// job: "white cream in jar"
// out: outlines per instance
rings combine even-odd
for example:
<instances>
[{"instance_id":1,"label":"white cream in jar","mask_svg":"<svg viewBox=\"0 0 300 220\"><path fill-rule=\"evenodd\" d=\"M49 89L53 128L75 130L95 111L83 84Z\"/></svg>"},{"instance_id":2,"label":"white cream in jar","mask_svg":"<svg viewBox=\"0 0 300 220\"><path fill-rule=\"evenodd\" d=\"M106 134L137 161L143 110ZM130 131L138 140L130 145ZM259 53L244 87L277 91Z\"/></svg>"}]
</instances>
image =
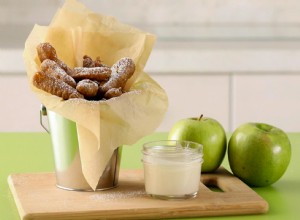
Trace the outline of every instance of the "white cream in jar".
<instances>
[{"instance_id":1,"label":"white cream in jar","mask_svg":"<svg viewBox=\"0 0 300 220\"><path fill-rule=\"evenodd\" d=\"M166 141L161 141L146 143L143 147L143 161L144 169L145 189L147 194L153 197L164 199L182 199L195 197L198 193L200 180L202 159L202 145L194 142L184 141L176 141L168 140Z\"/></svg>"}]
</instances>

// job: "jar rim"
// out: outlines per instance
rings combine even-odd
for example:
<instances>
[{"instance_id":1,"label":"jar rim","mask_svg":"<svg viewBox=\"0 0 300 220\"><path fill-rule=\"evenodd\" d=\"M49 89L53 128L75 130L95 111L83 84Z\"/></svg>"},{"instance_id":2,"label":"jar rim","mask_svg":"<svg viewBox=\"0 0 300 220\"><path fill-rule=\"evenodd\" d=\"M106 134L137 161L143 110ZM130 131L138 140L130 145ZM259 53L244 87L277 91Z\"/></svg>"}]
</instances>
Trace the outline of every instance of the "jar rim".
<instances>
[{"instance_id":1,"label":"jar rim","mask_svg":"<svg viewBox=\"0 0 300 220\"><path fill-rule=\"evenodd\" d=\"M196 142L180 140L160 140L158 141L154 141L145 143L143 146L143 151L142 151L144 155L160 157L172 157L185 156L202 157L203 155L203 148L202 144L196 143Z\"/></svg>"}]
</instances>

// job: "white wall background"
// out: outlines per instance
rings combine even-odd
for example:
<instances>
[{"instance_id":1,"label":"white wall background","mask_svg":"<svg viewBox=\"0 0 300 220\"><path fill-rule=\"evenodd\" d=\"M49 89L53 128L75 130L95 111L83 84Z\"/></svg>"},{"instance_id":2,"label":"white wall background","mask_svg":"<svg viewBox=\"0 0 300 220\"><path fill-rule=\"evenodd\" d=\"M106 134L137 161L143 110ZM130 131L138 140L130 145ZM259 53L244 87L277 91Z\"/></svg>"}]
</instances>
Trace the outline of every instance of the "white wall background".
<instances>
[{"instance_id":1,"label":"white wall background","mask_svg":"<svg viewBox=\"0 0 300 220\"><path fill-rule=\"evenodd\" d=\"M299 24L300 20L299 10L300 2L296 0L266 0L262 1L258 0L169 0L154 0L150 1L144 0L112 0L108 1L104 0L81 0L86 6L97 12L114 16L127 23L156 24L204 24L208 25L221 24L243 24L247 23L252 24ZM0 0L0 20L2 24L19 24L48 23L56 10L64 1L62 0L28 0L24 1L12 0Z\"/></svg>"},{"instance_id":2,"label":"white wall background","mask_svg":"<svg viewBox=\"0 0 300 220\"><path fill-rule=\"evenodd\" d=\"M170 106L165 119L157 130L167 131L175 122L181 118L196 116L202 113L220 121L229 132L242 123L249 121L259 121L273 124L287 131L300 131L300 125L300 29L300 1L294 0L176 0L154 0L150 1L142 0L112 0L108 1L100 0L81 0L85 5L97 12L117 17L120 21L134 25L157 35L158 40L146 67L147 72L163 86L168 94L170 101ZM35 96L29 91L22 56L22 50L28 34L35 23L46 25L50 22L57 8L63 4L63 0L28 0L24 1L12 0L0 0L0 104L0 132L7 131L42 131L39 121L39 103Z\"/></svg>"}]
</instances>

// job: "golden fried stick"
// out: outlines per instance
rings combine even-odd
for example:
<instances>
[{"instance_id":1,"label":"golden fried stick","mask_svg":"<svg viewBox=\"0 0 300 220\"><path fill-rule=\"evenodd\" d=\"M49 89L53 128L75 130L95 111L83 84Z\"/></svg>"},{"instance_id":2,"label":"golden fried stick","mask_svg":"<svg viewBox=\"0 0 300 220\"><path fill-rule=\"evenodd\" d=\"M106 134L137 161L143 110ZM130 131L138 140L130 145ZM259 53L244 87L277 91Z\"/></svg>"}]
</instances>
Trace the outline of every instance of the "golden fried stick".
<instances>
[{"instance_id":1,"label":"golden fried stick","mask_svg":"<svg viewBox=\"0 0 300 220\"><path fill-rule=\"evenodd\" d=\"M84 96L77 91L77 90L61 80L49 74L47 74L42 71L39 71L34 74L33 79L33 85L40 89L57 96L61 97L65 100L72 98L84 98Z\"/></svg>"},{"instance_id":2,"label":"golden fried stick","mask_svg":"<svg viewBox=\"0 0 300 220\"><path fill-rule=\"evenodd\" d=\"M42 62L47 59L50 59L55 61L57 58L57 56L55 48L49 43L41 43L37 46L36 50L37 49L38 56L41 62Z\"/></svg>"},{"instance_id":3,"label":"golden fried stick","mask_svg":"<svg viewBox=\"0 0 300 220\"><path fill-rule=\"evenodd\" d=\"M82 62L84 68L85 67L89 67L87 68L95 67L95 64L91 57L90 57L86 55L84 55L83 58L83 64Z\"/></svg>"},{"instance_id":4,"label":"golden fried stick","mask_svg":"<svg viewBox=\"0 0 300 220\"><path fill-rule=\"evenodd\" d=\"M57 78L60 79L74 88L76 88L76 81L69 75L54 61L49 59L45 59L41 64L41 70L46 73L49 74L51 74Z\"/></svg>"},{"instance_id":5,"label":"golden fried stick","mask_svg":"<svg viewBox=\"0 0 300 220\"><path fill-rule=\"evenodd\" d=\"M110 79L102 86L101 90L105 92L112 88L117 88L121 87L121 89L123 89L127 81L133 74L135 70L135 65L132 59L125 57L116 62L111 68L112 72Z\"/></svg>"},{"instance_id":6,"label":"golden fried stick","mask_svg":"<svg viewBox=\"0 0 300 220\"><path fill-rule=\"evenodd\" d=\"M106 64L102 63L102 60L101 62L100 57L96 57L95 62L94 60L95 66L96 67L108 67Z\"/></svg>"},{"instance_id":7,"label":"golden fried stick","mask_svg":"<svg viewBox=\"0 0 300 220\"><path fill-rule=\"evenodd\" d=\"M123 94L121 87L117 88L112 88L107 91L104 95L104 98L109 99L115 97L117 97Z\"/></svg>"},{"instance_id":8,"label":"golden fried stick","mask_svg":"<svg viewBox=\"0 0 300 220\"><path fill-rule=\"evenodd\" d=\"M108 67L107 65L103 64L99 57L96 58L94 62L92 59L92 58L87 55L84 55L83 58L83 67L89 67L87 68L98 67Z\"/></svg>"},{"instance_id":9,"label":"golden fried stick","mask_svg":"<svg viewBox=\"0 0 300 220\"><path fill-rule=\"evenodd\" d=\"M96 96L98 91L98 85L97 83L93 81L88 79L85 79L78 82L76 87L77 91L84 95L85 98L92 98Z\"/></svg>"},{"instance_id":10,"label":"golden fried stick","mask_svg":"<svg viewBox=\"0 0 300 220\"><path fill-rule=\"evenodd\" d=\"M76 67L75 66L73 75L71 75L75 80L90 79L90 80L103 81L107 81L111 75L111 69L107 67L95 67L91 68L83 67Z\"/></svg>"},{"instance_id":11,"label":"golden fried stick","mask_svg":"<svg viewBox=\"0 0 300 220\"><path fill-rule=\"evenodd\" d=\"M41 43L37 46L36 50L37 49L38 56L41 62L42 62L47 59L49 59L55 61L67 74L72 75L73 71L72 69L67 66L64 62L57 57L57 54L55 49L50 43L46 42L45 43Z\"/></svg>"}]
</instances>

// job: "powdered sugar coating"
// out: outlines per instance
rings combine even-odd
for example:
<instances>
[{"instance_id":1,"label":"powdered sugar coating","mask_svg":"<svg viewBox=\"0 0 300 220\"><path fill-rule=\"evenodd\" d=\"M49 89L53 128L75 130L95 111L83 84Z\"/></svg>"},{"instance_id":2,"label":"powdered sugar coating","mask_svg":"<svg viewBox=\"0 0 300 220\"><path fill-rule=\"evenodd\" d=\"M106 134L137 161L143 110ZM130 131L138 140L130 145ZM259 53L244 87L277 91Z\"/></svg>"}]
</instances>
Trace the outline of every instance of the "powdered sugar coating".
<instances>
[{"instance_id":1,"label":"powdered sugar coating","mask_svg":"<svg viewBox=\"0 0 300 220\"><path fill-rule=\"evenodd\" d=\"M56 62L49 59L47 59L43 61L41 65L41 70L46 73L49 74L51 74L57 78L60 79L74 88L76 87L76 83L74 79L65 72Z\"/></svg>"},{"instance_id":2,"label":"powdered sugar coating","mask_svg":"<svg viewBox=\"0 0 300 220\"><path fill-rule=\"evenodd\" d=\"M47 74L41 71L38 71L33 77L33 83L36 87L54 95L61 97L65 100L69 99L70 98L83 98L83 95L78 92L77 90L61 80L49 74Z\"/></svg>"},{"instance_id":3,"label":"powdered sugar coating","mask_svg":"<svg viewBox=\"0 0 300 220\"><path fill-rule=\"evenodd\" d=\"M76 67L73 69L69 68L63 61L58 58L55 48L49 43L45 42L46 43L41 43L36 47L41 64L41 74L45 73L54 77L55 80L47 76L43 82L37 83L38 79L36 82L37 87L56 95L63 97L65 99L72 97L83 97L90 101L93 100L105 100L122 95L125 85L127 81L133 74L135 70L135 65L132 59L125 57L119 60L111 67L104 65L98 56L94 61L91 57L84 55L83 60L83 67ZM66 87L59 81L61 81L76 89L77 88L75 96L69 88L66 89L68 90L64 96L64 91L61 90ZM50 83L54 83L54 81L58 83L58 85L50 85ZM77 86L76 80L79 84ZM49 85L46 85L48 81ZM48 87L54 87L52 89Z\"/></svg>"},{"instance_id":4,"label":"powdered sugar coating","mask_svg":"<svg viewBox=\"0 0 300 220\"><path fill-rule=\"evenodd\" d=\"M135 190L126 191L125 190L121 191L110 191L106 193L104 191L98 194L94 194L89 197L91 200L96 201L110 201L114 200L127 199L141 197L146 196L146 194L145 190L139 189Z\"/></svg>"},{"instance_id":5,"label":"powdered sugar coating","mask_svg":"<svg viewBox=\"0 0 300 220\"><path fill-rule=\"evenodd\" d=\"M111 75L111 69L107 67L95 67L91 68L83 67L75 67L74 70L74 74L72 75L71 76L76 80L88 79L93 80L100 81L104 81L108 80Z\"/></svg>"},{"instance_id":6,"label":"powdered sugar coating","mask_svg":"<svg viewBox=\"0 0 300 220\"><path fill-rule=\"evenodd\" d=\"M112 88L107 91L104 95L104 98L109 99L114 97L118 97L118 96L122 95L123 92L122 91L121 87L117 88Z\"/></svg>"},{"instance_id":7,"label":"powdered sugar coating","mask_svg":"<svg viewBox=\"0 0 300 220\"><path fill-rule=\"evenodd\" d=\"M37 49L38 56L41 62L42 62L47 59L49 59L56 62L68 75L72 75L73 70L66 65L62 60L58 59L57 54L55 49L50 43L46 42L45 43L41 43L37 46L36 50Z\"/></svg>"},{"instance_id":8,"label":"powdered sugar coating","mask_svg":"<svg viewBox=\"0 0 300 220\"><path fill-rule=\"evenodd\" d=\"M91 98L97 95L98 89L98 85L97 83L93 81L88 79L85 79L78 82L76 87L77 91L84 95L84 97L89 98Z\"/></svg>"},{"instance_id":9,"label":"powdered sugar coating","mask_svg":"<svg viewBox=\"0 0 300 220\"><path fill-rule=\"evenodd\" d=\"M37 49L38 56L41 62L42 62L47 59L50 59L55 61L57 58L56 50L55 49L50 43L46 42L45 43L41 43L37 46L36 50Z\"/></svg>"},{"instance_id":10,"label":"powdered sugar coating","mask_svg":"<svg viewBox=\"0 0 300 220\"><path fill-rule=\"evenodd\" d=\"M112 73L111 77L110 78L107 83L106 83L102 86L102 90L105 92L112 88L117 88L121 87L122 89L124 88L127 81L133 74L135 70L135 65L132 59L128 58L129 57L125 57L123 58L122 58L111 67Z\"/></svg>"}]
</instances>

